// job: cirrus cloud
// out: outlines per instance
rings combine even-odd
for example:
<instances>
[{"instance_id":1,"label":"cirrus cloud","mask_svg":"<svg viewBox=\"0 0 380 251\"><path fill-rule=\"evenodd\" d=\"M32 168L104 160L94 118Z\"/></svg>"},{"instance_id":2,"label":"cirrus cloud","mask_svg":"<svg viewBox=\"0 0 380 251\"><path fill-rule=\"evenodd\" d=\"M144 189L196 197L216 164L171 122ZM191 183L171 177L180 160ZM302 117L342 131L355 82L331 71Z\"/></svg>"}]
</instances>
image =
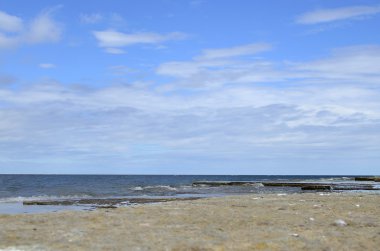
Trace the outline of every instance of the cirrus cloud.
<instances>
[{"instance_id":1,"label":"cirrus cloud","mask_svg":"<svg viewBox=\"0 0 380 251\"><path fill-rule=\"evenodd\" d=\"M94 31L93 34L98 41L99 46L105 48L106 52L116 54L125 53L119 48L129 46L137 44L157 44L168 41L173 40L180 40L186 38L186 34L179 32L175 32L163 34L155 33L142 32L138 33L124 33L113 30L105 30L101 31Z\"/></svg>"},{"instance_id":2,"label":"cirrus cloud","mask_svg":"<svg viewBox=\"0 0 380 251\"><path fill-rule=\"evenodd\" d=\"M310 25L324 23L332 22L342 20L371 16L380 13L380 8L379 4L374 6L354 6L338 8L330 9L322 9L309 12L303 14L296 18L296 22L300 24Z\"/></svg>"}]
</instances>

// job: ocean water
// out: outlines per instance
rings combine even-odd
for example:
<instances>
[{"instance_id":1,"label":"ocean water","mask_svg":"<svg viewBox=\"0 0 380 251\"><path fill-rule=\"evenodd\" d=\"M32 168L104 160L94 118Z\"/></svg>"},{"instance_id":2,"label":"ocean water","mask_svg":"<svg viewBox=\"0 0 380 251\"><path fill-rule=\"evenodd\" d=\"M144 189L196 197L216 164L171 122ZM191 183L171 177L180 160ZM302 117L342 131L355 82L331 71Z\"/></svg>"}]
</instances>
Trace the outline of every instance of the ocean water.
<instances>
[{"instance_id":1,"label":"ocean water","mask_svg":"<svg viewBox=\"0 0 380 251\"><path fill-rule=\"evenodd\" d=\"M354 179L352 177L334 176L268 176L226 175L0 175L0 213L39 212L43 208L48 211L66 209L70 207L54 206L50 209L45 206L21 206L23 201L34 200L56 200L90 198L150 197L211 197L237 194L260 193L290 193L301 192L300 188L280 187L264 187L259 185L245 186L198 187L193 187L191 182L198 181L328 181L343 182Z\"/></svg>"}]
</instances>

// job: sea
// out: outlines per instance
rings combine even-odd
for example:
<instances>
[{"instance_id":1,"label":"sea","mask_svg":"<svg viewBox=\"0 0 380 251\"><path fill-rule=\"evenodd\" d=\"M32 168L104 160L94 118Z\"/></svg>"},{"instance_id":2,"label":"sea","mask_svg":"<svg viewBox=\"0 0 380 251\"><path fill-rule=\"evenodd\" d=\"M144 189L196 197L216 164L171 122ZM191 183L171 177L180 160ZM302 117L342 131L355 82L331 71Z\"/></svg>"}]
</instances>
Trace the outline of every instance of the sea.
<instances>
[{"instance_id":1,"label":"sea","mask_svg":"<svg viewBox=\"0 0 380 251\"><path fill-rule=\"evenodd\" d=\"M82 199L94 198L98 199L107 198L162 198L213 197L242 194L285 193L298 193L302 192L300 188L288 187L265 187L261 185L243 186L193 186L192 183L196 181L263 181L320 182L334 181L335 182L346 182L354 179L350 176L302 176L256 175L0 175L0 214L25 213L37 213L58 211L65 210L91 210L91 205L81 206L72 205L68 206L57 205L53 206L23 205L23 201L44 200L59 200Z\"/></svg>"}]
</instances>

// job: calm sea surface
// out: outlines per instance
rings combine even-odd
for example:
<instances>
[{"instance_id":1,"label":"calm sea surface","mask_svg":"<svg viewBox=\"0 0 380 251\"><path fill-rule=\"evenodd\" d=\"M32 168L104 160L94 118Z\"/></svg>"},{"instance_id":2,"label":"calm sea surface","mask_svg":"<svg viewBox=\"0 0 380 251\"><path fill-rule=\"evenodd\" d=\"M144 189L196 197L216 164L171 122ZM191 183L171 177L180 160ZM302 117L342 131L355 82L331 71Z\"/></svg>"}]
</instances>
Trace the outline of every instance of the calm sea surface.
<instances>
[{"instance_id":1,"label":"calm sea surface","mask_svg":"<svg viewBox=\"0 0 380 251\"><path fill-rule=\"evenodd\" d=\"M204 175L0 175L0 214L40 213L67 210L93 210L93 205L80 206L78 205L67 206L57 205L44 206L34 205L23 205L23 201L40 200L62 200L95 198L131 198L172 197L211 197L240 194L282 193L294 193L301 192L300 188L282 187L263 187L262 185L242 186L198 187L193 187L191 182L198 181L310 181L321 182L325 181L344 182L350 181L354 177L332 176L256 176Z\"/></svg>"},{"instance_id":2,"label":"calm sea surface","mask_svg":"<svg viewBox=\"0 0 380 251\"><path fill-rule=\"evenodd\" d=\"M193 187L191 182L198 181L303 181L343 181L350 180L350 177L336 176L250 176L198 175L93 175L0 175L0 202L14 202L27 200L44 199L94 198L128 197L159 196L174 196L178 197L197 196L219 196L231 194L260 193L295 192L299 192L299 188L267 187L257 186Z\"/></svg>"}]
</instances>

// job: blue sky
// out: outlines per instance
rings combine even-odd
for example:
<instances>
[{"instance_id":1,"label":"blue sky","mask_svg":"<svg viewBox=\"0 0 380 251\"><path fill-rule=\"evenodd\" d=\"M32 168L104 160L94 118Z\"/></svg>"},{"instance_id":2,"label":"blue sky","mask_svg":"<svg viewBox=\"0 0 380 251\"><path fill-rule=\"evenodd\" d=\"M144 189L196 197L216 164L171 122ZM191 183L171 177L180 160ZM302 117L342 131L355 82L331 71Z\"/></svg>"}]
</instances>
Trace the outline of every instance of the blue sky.
<instances>
[{"instance_id":1,"label":"blue sky","mask_svg":"<svg viewBox=\"0 0 380 251\"><path fill-rule=\"evenodd\" d=\"M158 174L380 174L380 1L324 1L310 0L258 1L154 0L124 1L29 1L13 0L0 2L0 173L67 173Z\"/></svg>"}]
</instances>

